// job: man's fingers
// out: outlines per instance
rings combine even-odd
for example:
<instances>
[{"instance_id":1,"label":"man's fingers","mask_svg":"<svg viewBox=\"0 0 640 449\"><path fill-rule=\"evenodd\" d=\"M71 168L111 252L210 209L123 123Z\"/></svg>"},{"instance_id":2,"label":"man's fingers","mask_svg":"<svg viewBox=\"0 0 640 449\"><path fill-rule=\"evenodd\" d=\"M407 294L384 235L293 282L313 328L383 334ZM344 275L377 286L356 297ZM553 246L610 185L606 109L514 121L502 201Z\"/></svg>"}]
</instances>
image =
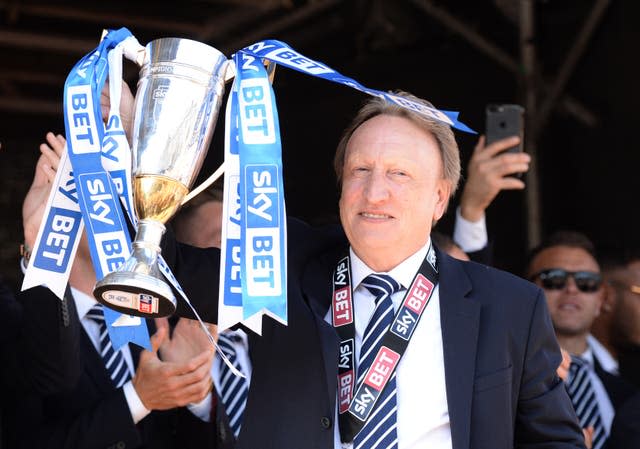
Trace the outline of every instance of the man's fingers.
<instances>
[{"instance_id":1,"label":"man's fingers","mask_svg":"<svg viewBox=\"0 0 640 449\"><path fill-rule=\"evenodd\" d=\"M484 149L486 139L484 135L481 135L479 139L474 148L474 154L479 153Z\"/></svg>"},{"instance_id":2,"label":"man's fingers","mask_svg":"<svg viewBox=\"0 0 640 449\"><path fill-rule=\"evenodd\" d=\"M167 317L157 318L154 320L157 330L163 329L163 330L168 338L163 338L163 340L158 347L160 351L164 356L163 351L167 345L171 343L169 323Z\"/></svg>"},{"instance_id":3,"label":"man's fingers","mask_svg":"<svg viewBox=\"0 0 640 449\"><path fill-rule=\"evenodd\" d=\"M212 389L212 382L211 377L207 376L200 381L192 384L185 387L183 391L184 399L183 405L200 402Z\"/></svg>"},{"instance_id":4,"label":"man's fingers","mask_svg":"<svg viewBox=\"0 0 640 449\"><path fill-rule=\"evenodd\" d=\"M525 183L521 180L517 178L508 176L501 179L499 185L501 190L521 190L526 187Z\"/></svg>"},{"instance_id":5,"label":"man's fingers","mask_svg":"<svg viewBox=\"0 0 640 449\"><path fill-rule=\"evenodd\" d=\"M193 358L188 362L182 365L180 380L180 385L188 385L198 382L209 375L212 360L213 358L213 352L205 351Z\"/></svg>"},{"instance_id":6,"label":"man's fingers","mask_svg":"<svg viewBox=\"0 0 640 449\"><path fill-rule=\"evenodd\" d=\"M42 143L40 146L40 151L42 155L46 158L45 164L51 167L52 169L57 171L59 164L60 158L54 150L46 143Z\"/></svg>"},{"instance_id":7,"label":"man's fingers","mask_svg":"<svg viewBox=\"0 0 640 449\"><path fill-rule=\"evenodd\" d=\"M161 317L163 318L155 318L154 321L157 330L164 328L168 333L169 327L169 323L167 318L165 317Z\"/></svg>"},{"instance_id":8,"label":"man's fingers","mask_svg":"<svg viewBox=\"0 0 640 449\"><path fill-rule=\"evenodd\" d=\"M486 146L482 151L483 155L490 157L492 157L501 152L507 149L515 146L520 143L520 138L517 136L513 136L507 138L496 141Z\"/></svg>"},{"instance_id":9,"label":"man's fingers","mask_svg":"<svg viewBox=\"0 0 640 449\"><path fill-rule=\"evenodd\" d=\"M166 337L168 332L168 328L167 328L162 327L157 329L156 333L150 338L150 340L152 347L152 352L156 353Z\"/></svg>"},{"instance_id":10,"label":"man's fingers","mask_svg":"<svg viewBox=\"0 0 640 449\"><path fill-rule=\"evenodd\" d=\"M66 140L65 137L60 134L55 135L56 146L54 146L54 149L58 155L58 156L62 156L63 151L66 144Z\"/></svg>"},{"instance_id":11,"label":"man's fingers","mask_svg":"<svg viewBox=\"0 0 640 449\"><path fill-rule=\"evenodd\" d=\"M480 169L485 172L499 177L503 177L511 174L527 172L529 168L530 156L524 153L504 153L483 162L483 167Z\"/></svg>"}]
</instances>

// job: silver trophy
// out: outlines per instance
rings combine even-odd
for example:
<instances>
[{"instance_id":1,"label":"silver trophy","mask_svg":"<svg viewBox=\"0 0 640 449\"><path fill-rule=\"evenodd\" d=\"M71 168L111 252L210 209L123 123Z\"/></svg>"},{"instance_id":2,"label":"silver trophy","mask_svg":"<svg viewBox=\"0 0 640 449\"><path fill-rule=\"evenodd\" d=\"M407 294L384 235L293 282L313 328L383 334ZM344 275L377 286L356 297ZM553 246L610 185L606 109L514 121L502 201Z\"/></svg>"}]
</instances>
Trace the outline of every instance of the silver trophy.
<instances>
[{"instance_id":1,"label":"silver trophy","mask_svg":"<svg viewBox=\"0 0 640 449\"><path fill-rule=\"evenodd\" d=\"M176 310L176 299L171 288L164 280L158 266L161 239L165 229L164 225L178 210L198 174L207 152L223 96L228 62L224 55L214 48L196 41L176 38L163 38L151 42L146 46L135 103L132 150L134 204L139 222L130 257L119 269L107 275L95 285L94 295L99 302L126 314L147 317L157 317L171 315Z\"/></svg>"}]
</instances>

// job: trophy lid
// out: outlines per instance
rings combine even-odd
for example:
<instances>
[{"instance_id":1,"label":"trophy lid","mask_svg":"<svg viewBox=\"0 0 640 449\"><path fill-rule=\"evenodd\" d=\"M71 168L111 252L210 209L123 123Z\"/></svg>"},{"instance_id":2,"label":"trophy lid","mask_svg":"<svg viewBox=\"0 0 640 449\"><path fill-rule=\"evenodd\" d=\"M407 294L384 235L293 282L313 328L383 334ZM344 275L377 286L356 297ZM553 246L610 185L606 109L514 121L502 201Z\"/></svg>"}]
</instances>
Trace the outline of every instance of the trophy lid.
<instances>
[{"instance_id":1,"label":"trophy lid","mask_svg":"<svg viewBox=\"0 0 640 449\"><path fill-rule=\"evenodd\" d=\"M221 66L227 63L226 57L219 51L213 47L203 43L193 40L181 38L159 38L148 43L145 49L145 56L141 72L141 77L145 75L147 70L151 70L152 73L172 73L177 66L187 66L192 69L198 69L204 72L209 76L213 74L221 73Z\"/></svg>"}]
</instances>

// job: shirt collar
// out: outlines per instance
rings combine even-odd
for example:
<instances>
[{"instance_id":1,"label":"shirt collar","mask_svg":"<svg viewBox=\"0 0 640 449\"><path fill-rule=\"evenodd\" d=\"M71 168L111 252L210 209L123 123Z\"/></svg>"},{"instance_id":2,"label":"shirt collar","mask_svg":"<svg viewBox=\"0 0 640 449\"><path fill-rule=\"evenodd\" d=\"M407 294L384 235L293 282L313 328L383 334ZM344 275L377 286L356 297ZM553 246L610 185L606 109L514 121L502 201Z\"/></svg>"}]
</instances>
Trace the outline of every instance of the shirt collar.
<instances>
[{"instance_id":1,"label":"shirt collar","mask_svg":"<svg viewBox=\"0 0 640 449\"><path fill-rule=\"evenodd\" d=\"M595 366L594 365L594 360L593 353L591 349L592 348L587 347L587 348L588 349L581 354L577 355L591 367Z\"/></svg>"},{"instance_id":2,"label":"shirt collar","mask_svg":"<svg viewBox=\"0 0 640 449\"><path fill-rule=\"evenodd\" d=\"M615 360L611 354L593 335L590 334L587 336L587 340L589 347L593 353L593 358L598 360L599 363L605 371L607 371L617 375L618 374L619 366L618 362Z\"/></svg>"},{"instance_id":3,"label":"shirt collar","mask_svg":"<svg viewBox=\"0 0 640 449\"><path fill-rule=\"evenodd\" d=\"M72 287L71 288L72 296L75 303L78 315L82 320L89 311L97 302L93 297L86 294Z\"/></svg>"},{"instance_id":4,"label":"shirt collar","mask_svg":"<svg viewBox=\"0 0 640 449\"><path fill-rule=\"evenodd\" d=\"M430 246L431 240L429 239L425 245L398 265L385 274L387 274L402 284L405 289L409 287L426 256ZM369 274L376 273L361 260L355 253L350 246L351 273L352 277L351 282L355 289Z\"/></svg>"}]
</instances>

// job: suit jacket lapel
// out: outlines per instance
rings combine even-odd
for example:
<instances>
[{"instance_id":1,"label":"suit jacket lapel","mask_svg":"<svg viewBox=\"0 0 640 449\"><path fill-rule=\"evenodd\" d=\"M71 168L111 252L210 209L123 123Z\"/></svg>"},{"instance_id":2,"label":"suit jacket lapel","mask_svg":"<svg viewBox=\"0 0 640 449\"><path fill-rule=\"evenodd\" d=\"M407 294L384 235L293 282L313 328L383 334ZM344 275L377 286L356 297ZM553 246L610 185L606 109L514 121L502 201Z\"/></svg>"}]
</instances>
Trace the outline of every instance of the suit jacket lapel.
<instances>
[{"instance_id":1,"label":"suit jacket lapel","mask_svg":"<svg viewBox=\"0 0 640 449\"><path fill-rule=\"evenodd\" d=\"M467 296L473 287L463 267L462 263L438 251L438 259L440 275L439 282L439 290L443 347L448 408L450 420L453 449L469 447L470 436L471 406L473 398L473 387L475 375L475 365L480 317L480 303Z\"/></svg>"},{"instance_id":2,"label":"suit jacket lapel","mask_svg":"<svg viewBox=\"0 0 640 449\"><path fill-rule=\"evenodd\" d=\"M308 266L304 274L302 284L303 294L314 315L322 348L323 359L326 373L327 392L330 406L334 409L337 390L338 360L339 338L333 326L325 321L324 319L330 308L332 293L332 273L344 249L336 251L332 251L314 259Z\"/></svg>"}]
</instances>

